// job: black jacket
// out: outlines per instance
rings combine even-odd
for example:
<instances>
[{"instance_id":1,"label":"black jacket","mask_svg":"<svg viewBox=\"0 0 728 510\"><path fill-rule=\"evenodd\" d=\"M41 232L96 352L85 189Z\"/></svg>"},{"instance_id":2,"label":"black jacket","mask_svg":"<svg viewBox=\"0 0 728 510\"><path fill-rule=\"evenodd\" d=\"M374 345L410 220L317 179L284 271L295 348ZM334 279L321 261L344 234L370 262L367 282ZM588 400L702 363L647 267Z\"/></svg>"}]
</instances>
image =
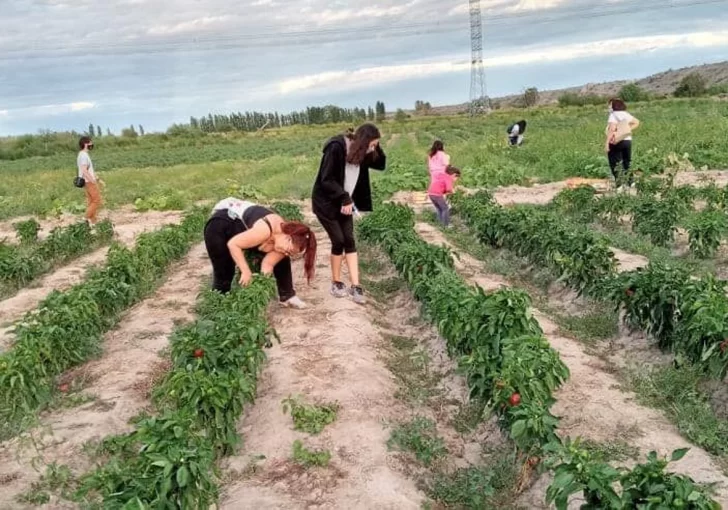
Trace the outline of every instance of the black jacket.
<instances>
[{"instance_id":1,"label":"black jacket","mask_svg":"<svg viewBox=\"0 0 728 510\"><path fill-rule=\"evenodd\" d=\"M332 219L336 219L340 213L340 208L353 202L359 211L367 212L372 210L371 188L369 174L369 169L384 170L386 166L386 156L379 145L374 152L367 155L360 165L360 174L352 196L347 193L344 189L346 158L346 139L341 135L331 139L324 145L322 158L318 174L312 191L313 212L318 215Z\"/></svg>"}]
</instances>

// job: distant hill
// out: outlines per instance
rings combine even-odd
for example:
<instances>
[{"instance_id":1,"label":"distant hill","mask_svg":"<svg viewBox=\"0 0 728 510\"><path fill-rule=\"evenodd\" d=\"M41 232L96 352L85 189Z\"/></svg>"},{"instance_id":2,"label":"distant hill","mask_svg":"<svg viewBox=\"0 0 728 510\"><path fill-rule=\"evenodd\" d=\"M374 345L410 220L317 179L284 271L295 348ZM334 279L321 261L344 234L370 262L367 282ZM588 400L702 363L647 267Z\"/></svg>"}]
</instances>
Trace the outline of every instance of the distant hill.
<instances>
[{"instance_id":1,"label":"distant hill","mask_svg":"<svg viewBox=\"0 0 728 510\"><path fill-rule=\"evenodd\" d=\"M555 90L539 91L539 105L553 104L558 102L558 97L569 92L586 95L591 94L603 96L615 96L623 86L630 83L635 83L647 91L660 95L667 95L672 93L684 77L693 72L698 72L704 77L708 86L728 83L728 60L724 62L694 66L675 70L672 69L637 80L625 80L601 83L590 83L585 85ZM459 113L468 109L468 102L457 105L442 106L432 107L432 113L449 114ZM517 106L523 95L519 94L490 99L500 107L510 107Z\"/></svg>"}]
</instances>

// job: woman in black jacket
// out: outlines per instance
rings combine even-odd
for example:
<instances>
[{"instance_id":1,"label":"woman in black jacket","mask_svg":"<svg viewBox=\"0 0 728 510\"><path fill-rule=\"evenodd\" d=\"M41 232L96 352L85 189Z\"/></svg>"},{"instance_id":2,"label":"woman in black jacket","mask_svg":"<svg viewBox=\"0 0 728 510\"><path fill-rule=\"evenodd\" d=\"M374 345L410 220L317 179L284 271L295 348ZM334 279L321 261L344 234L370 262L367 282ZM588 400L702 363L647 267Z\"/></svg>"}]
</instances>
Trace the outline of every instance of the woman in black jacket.
<instances>
[{"instance_id":1,"label":"woman in black jacket","mask_svg":"<svg viewBox=\"0 0 728 510\"><path fill-rule=\"evenodd\" d=\"M362 125L354 132L332 138L324 146L320 167L312 192L313 210L331 240L331 265L332 277L331 294L337 297L351 296L356 303L363 304L365 300L359 278L358 259L354 237L353 214L354 210L367 212L372 210L372 202L369 169L384 170L386 163L385 154L379 145L380 133L375 125L367 123ZM341 265L345 255L352 287L348 290L341 280Z\"/></svg>"}]
</instances>

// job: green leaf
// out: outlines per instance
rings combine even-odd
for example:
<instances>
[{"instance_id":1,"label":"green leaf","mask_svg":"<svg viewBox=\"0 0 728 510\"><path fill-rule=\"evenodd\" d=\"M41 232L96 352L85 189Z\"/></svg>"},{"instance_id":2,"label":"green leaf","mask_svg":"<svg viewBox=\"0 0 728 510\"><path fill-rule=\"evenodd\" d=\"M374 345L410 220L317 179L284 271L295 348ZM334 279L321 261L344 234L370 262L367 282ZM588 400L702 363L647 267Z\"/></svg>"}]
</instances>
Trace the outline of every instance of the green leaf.
<instances>
[{"instance_id":1,"label":"green leaf","mask_svg":"<svg viewBox=\"0 0 728 510\"><path fill-rule=\"evenodd\" d=\"M672 452L671 461L677 461L681 459L686 455L689 450L689 448L682 448L676 450Z\"/></svg>"},{"instance_id":2,"label":"green leaf","mask_svg":"<svg viewBox=\"0 0 728 510\"><path fill-rule=\"evenodd\" d=\"M186 466L182 466L177 472L176 476L177 482L180 488L185 488L189 480L189 472Z\"/></svg>"}]
</instances>

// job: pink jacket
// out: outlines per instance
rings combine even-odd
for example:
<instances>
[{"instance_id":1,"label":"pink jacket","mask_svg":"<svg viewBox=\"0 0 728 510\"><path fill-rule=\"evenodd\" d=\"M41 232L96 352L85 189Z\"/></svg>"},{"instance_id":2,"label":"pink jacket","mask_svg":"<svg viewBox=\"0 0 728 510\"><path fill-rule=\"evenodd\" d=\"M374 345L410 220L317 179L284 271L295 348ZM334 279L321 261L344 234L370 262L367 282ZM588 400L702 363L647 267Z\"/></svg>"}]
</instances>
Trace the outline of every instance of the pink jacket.
<instances>
[{"instance_id":1,"label":"pink jacket","mask_svg":"<svg viewBox=\"0 0 728 510\"><path fill-rule=\"evenodd\" d=\"M430 185L428 189L428 195L441 196L452 193L453 191L454 176L444 172L440 173L432 174Z\"/></svg>"},{"instance_id":2,"label":"pink jacket","mask_svg":"<svg viewBox=\"0 0 728 510\"><path fill-rule=\"evenodd\" d=\"M450 156L443 151L439 151L433 156L428 158L428 165L430 173L433 174L444 172L449 164L450 160Z\"/></svg>"}]
</instances>

